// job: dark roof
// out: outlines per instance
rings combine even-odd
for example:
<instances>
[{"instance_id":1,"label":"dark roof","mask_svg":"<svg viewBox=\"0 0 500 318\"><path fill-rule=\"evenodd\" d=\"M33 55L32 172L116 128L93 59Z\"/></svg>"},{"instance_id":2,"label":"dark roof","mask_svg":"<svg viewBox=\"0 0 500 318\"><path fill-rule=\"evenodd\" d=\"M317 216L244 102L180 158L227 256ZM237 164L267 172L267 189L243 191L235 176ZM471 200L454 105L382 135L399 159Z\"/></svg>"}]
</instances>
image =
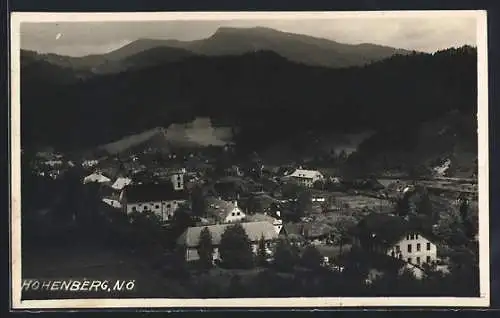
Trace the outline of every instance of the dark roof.
<instances>
[{"instance_id":1,"label":"dark roof","mask_svg":"<svg viewBox=\"0 0 500 318\"><path fill-rule=\"evenodd\" d=\"M398 216L376 213L371 213L359 222L356 231L359 236L373 236L377 242L384 244L390 244L394 243L402 237L409 231L411 230L410 224L405 220Z\"/></svg>"},{"instance_id":2,"label":"dark roof","mask_svg":"<svg viewBox=\"0 0 500 318\"><path fill-rule=\"evenodd\" d=\"M292 223L287 223L283 225L283 227L282 231L287 235L302 235L302 227L300 224Z\"/></svg>"},{"instance_id":3,"label":"dark roof","mask_svg":"<svg viewBox=\"0 0 500 318\"><path fill-rule=\"evenodd\" d=\"M395 215L382 214L373 212L359 222L357 227L353 230L354 234L363 237L375 235L373 238L378 242L384 245L392 245L409 234L418 234L433 242L440 241L432 232L432 228L427 229L420 226L415 222L411 220L410 221Z\"/></svg>"},{"instance_id":4,"label":"dark roof","mask_svg":"<svg viewBox=\"0 0 500 318\"><path fill-rule=\"evenodd\" d=\"M333 228L327 224L320 222L314 222L305 224L304 225L302 229L302 232L305 237L312 238L316 238L329 235Z\"/></svg>"},{"instance_id":5,"label":"dark roof","mask_svg":"<svg viewBox=\"0 0 500 318\"><path fill-rule=\"evenodd\" d=\"M125 187L125 193L128 203L139 202L161 201L170 200L188 200L188 195L186 191L175 191L171 183L160 183L156 184L155 183L151 184L141 184L129 185Z\"/></svg>"}]
</instances>

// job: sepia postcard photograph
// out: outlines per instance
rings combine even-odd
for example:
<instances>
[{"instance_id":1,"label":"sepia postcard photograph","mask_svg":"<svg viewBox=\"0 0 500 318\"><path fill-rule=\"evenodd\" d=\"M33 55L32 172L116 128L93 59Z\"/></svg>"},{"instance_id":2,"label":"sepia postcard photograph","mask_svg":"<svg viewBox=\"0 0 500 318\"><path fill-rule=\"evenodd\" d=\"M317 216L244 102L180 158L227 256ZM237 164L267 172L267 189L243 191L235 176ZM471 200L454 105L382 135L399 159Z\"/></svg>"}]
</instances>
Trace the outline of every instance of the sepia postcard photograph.
<instances>
[{"instance_id":1,"label":"sepia postcard photograph","mask_svg":"<svg viewBox=\"0 0 500 318\"><path fill-rule=\"evenodd\" d=\"M342 12L279 12L11 13L11 106L11 301L13 309L272 307L486 307L490 305L487 37L486 11L348 11Z\"/></svg>"}]
</instances>

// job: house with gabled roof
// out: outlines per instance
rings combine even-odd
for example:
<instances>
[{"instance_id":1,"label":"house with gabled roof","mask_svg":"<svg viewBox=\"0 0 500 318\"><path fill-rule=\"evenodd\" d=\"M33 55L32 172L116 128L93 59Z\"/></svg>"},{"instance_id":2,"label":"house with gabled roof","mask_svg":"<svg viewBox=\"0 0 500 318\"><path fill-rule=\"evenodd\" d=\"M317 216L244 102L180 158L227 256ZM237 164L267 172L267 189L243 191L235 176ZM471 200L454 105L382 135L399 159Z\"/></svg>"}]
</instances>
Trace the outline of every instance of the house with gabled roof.
<instances>
[{"instance_id":1,"label":"house with gabled roof","mask_svg":"<svg viewBox=\"0 0 500 318\"><path fill-rule=\"evenodd\" d=\"M148 184L130 184L124 188L120 197L120 201L125 213L129 214L137 212L152 212L156 215L163 221L170 221L173 217L176 210L189 199L189 194L183 190L175 190L174 186L170 183L152 183Z\"/></svg>"},{"instance_id":2,"label":"house with gabled roof","mask_svg":"<svg viewBox=\"0 0 500 318\"><path fill-rule=\"evenodd\" d=\"M244 220L246 222L256 222L265 221L271 223L274 227L277 233L280 234L283 227L283 223L281 219L276 218L264 213L255 213L257 214L247 215Z\"/></svg>"},{"instance_id":3,"label":"house with gabled roof","mask_svg":"<svg viewBox=\"0 0 500 318\"><path fill-rule=\"evenodd\" d=\"M212 197L208 197L206 200L206 207L207 215L213 217L217 223L232 223L240 221L244 219L246 215L238 206L237 200L232 201L227 201L220 199Z\"/></svg>"},{"instance_id":4,"label":"house with gabled roof","mask_svg":"<svg viewBox=\"0 0 500 318\"><path fill-rule=\"evenodd\" d=\"M372 213L359 222L355 230L355 238L354 243L365 251L377 253L392 257L407 263L412 268L419 269L425 263L430 264L438 261L437 252L437 247L433 235L422 230L414 227L407 221L399 216L375 213Z\"/></svg>"},{"instance_id":5,"label":"house with gabled roof","mask_svg":"<svg viewBox=\"0 0 500 318\"><path fill-rule=\"evenodd\" d=\"M132 183L132 179L124 177L118 177L115 181L111 186L112 189L120 191L121 190L125 187L131 183Z\"/></svg>"},{"instance_id":6,"label":"house with gabled roof","mask_svg":"<svg viewBox=\"0 0 500 318\"><path fill-rule=\"evenodd\" d=\"M83 179L83 183L85 184L97 182L102 184L111 182L111 179L107 177L103 174L100 172L95 172L87 176Z\"/></svg>"},{"instance_id":7,"label":"house with gabled roof","mask_svg":"<svg viewBox=\"0 0 500 318\"><path fill-rule=\"evenodd\" d=\"M296 181L300 184L306 187L313 187L314 183L317 181L324 180L324 176L320 172L316 170L311 170L297 169L292 173L285 177L290 178Z\"/></svg>"},{"instance_id":8,"label":"house with gabled roof","mask_svg":"<svg viewBox=\"0 0 500 318\"><path fill-rule=\"evenodd\" d=\"M197 249L198 248L201 231L205 228L209 230L212 237L212 244L214 248L213 260L220 260L219 248L222 236L225 231L232 224L215 224L217 225L190 227L177 239L177 245L184 250L185 259L189 262L199 260L199 257ZM263 236L267 247L269 248L278 237L278 234L272 224L266 221L262 221L258 222L250 222L240 223L247 235L251 243L253 252L257 253L259 240L260 241Z\"/></svg>"}]
</instances>

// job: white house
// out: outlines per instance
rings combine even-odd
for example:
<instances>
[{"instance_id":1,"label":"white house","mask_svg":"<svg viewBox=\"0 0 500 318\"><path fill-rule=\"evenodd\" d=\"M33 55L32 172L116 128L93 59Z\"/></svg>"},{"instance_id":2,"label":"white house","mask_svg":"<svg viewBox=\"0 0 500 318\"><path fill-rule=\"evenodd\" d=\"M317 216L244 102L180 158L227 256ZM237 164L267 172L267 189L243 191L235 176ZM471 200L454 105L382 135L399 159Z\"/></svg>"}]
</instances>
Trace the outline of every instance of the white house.
<instances>
[{"instance_id":1,"label":"white house","mask_svg":"<svg viewBox=\"0 0 500 318\"><path fill-rule=\"evenodd\" d=\"M387 249L386 254L403 260L410 264L419 266L425 263L429 264L438 260L437 255L437 247L434 243L423 235L417 232L409 232L400 238Z\"/></svg>"},{"instance_id":2,"label":"white house","mask_svg":"<svg viewBox=\"0 0 500 318\"><path fill-rule=\"evenodd\" d=\"M109 198L103 198L102 201L110 206L118 209L122 208L120 201Z\"/></svg>"},{"instance_id":3,"label":"white house","mask_svg":"<svg viewBox=\"0 0 500 318\"><path fill-rule=\"evenodd\" d=\"M195 261L199 259L197 248L199 243L200 232L206 227L210 232L212 237L212 244L214 248L213 260L220 260L219 248L223 232L232 224L216 224L218 225L192 227L188 228L179 238L177 241L178 246L184 249L186 262ZM257 253L258 247L258 243L263 236L266 243L266 247L269 249L274 241L278 238L278 234L275 230L272 224L266 221L260 222L251 222L241 223L252 244L252 249L254 253Z\"/></svg>"},{"instance_id":4,"label":"white house","mask_svg":"<svg viewBox=\"0 0 500 318\"><path fill-rule=\"evenodd\" d=\"M292 178L298 182L300 184L307 187L312 187L316 181L323 180L324 176L318 171L314 170L309 170L297 169L291 174L286 177Z\"/></svg>"},{"instance_id":5,"label":"white house","mask_svg":"<svg viewBox=\"0 0 500 318\"><path fill-rule=\"evenodd\" d=\"M120 177L115 180L115 182L110 186L115 190L121 190L126 186L130 184L131 184L132 180L129 178Z\"/></svg>"},{"instance_id":6,"label":"white house","mask_svg":"<svg viewBox=\"0 0 500 318\"><path fill-rule=\"evenodd\" d=\"M168 221L172 219L176 210L184 203L188 200L188 194L182 190L175 190L173 186L169 183L165 184L145 184L129 185L124 188L120 197L121 203L125 213L128 214L136 212L152 212L158 216L163 221Z\"/></svg>"},{"instance_id":7,"label":"white house","mask_svg":"<svg viewBox=\"0 0 500 318\"><path fill-rule=\"evenodd\" d=\"M170 175L170 179L174 188L174 190L178 191L184 189L184 177L186 173L186 169L184 168L180 168L182 169L174 169L176 170L170 172L169 175Z\"/></svg>"},{"instance_id":8,"label":"white house","mask_svg":"<svg viewBox=\"0 0 500 318\"><path fill-rule=\"evenodd\" d=\"M376 213L372 213L359 222L356 229L357 235L353 243L358 245L368 252L373 252L391 257L404 262L404 267L412 270L417 278L422 277L423 273L423 265L435 263L438 259L437 252L437 247L431 238L432 234L425 234L411 226L407 221L400 217L393 215L388 215Z\"/></svg>"},{"instance_id":9,"label":"white house","mask_svg":"<svg viewBox=\"0 0 500 318\"><path fill-rule=\"evenodd\" d=\"M238 206L238 204L236 200L232 202L214 198L207 198L206 202L207 204L207 212L212 215L216 217L218 222L223 223L232 223L240 221L244 219L246 215Z\"/></svg>"},{"instance_id":10,"label":"white house","mask_svg":"<svg viewBox=\"0 0 500 318\"><path fill-rule=\"evenodd\" d=\"M110 182L112 180L107 177L101 174L96 172L97 173L92 173L92 174L84 178L83 181L84 184L95 182L102 183Z\"/></svg>"}]
</instances>

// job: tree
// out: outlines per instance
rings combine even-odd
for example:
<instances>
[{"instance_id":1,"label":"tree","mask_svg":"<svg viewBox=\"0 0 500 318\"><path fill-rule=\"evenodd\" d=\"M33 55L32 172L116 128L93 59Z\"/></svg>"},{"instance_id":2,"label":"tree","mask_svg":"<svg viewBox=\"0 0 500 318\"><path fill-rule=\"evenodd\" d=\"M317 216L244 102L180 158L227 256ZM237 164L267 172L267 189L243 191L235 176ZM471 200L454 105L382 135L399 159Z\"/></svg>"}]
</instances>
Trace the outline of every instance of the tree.
<instances>
[{"instance_id":1,"label":"tree","mask_svg":"<svg viewBox=\"0 0 500 318\"><path fill-rule=\"evenodd\" d=\"M467 238L465 232L464 226L460 219L459 215L457 215L456 211L450 211L442 216L436 226L433 230L435 235L441 238L447 244L453 247L456 246L462 246L467 242Z\"/></svg>"},{"instance_id":2,"label":"tree","mask_svg":"<svg viewBox=\"0 0 500 318\"><path fill-rule=\"evenodd\" d=\"M262 266L267 265L267 255L266 242L264 236L262 235L258 243L257 258L257 265Z\"/></svg>"},{"instance_id":3,"label":"tree","mask_svg":"<svg viewBox=\"0 0 500 318\"><path fill-rule=\"evenodd\" d=\"M179 207L174 213L171 224L172 225L172 229L176 236L177 235L181 235L187 228L195 225L195 223L191 215L191 212L189 208L186 204L184 204L179 206Z\"/></svg>"},{"instance_id":4,"label":"tree","mask_svg":"<svg viewBox=\"0 0 500 318\"><path fill-rule=\"evenodd\" d=\"M299 193L297 199L296 214L300 217L305 216L306 212L310 212L310 211L312 207L312 196L311 192L307 190L304 190Z\"/></svg>"},{"instance_id":5,"label":"tree","mask_svg":"<svg viewBox=\"0 0 500 318\"><path fill-rule=\"evenodd\" d=\"M420 201L418 203L416 208L417 210L417 214L424 215L430 218L434 221L437 221L437 216L435 212L434 211L433 206L428 193L426 190L420 197Z\"/></svg>"},{"instance_id":6,"label":"tree","mask_svg":"<svg viewBox=\"0 0 500 318\"><path fill-rule=\"evenodd\" d=\"M158 251L163 250L162 243L164 240L164 230L158 217L152 212L137 212L130 215L130 219L131 223L127 224L130 230L126 236L125 239L129 241L131 245L138 248L142 252L149 256L158 254Z\"/></svg>"},{"instance_id":7,"label":"tree","mask_svg":"<svg viewBox=\"0 0 500 318\"><path fill-rule=\"evenodd\" d=\"M294 199L298 197L301 191L301 186L294 182L288 182L282 185L282 193L283 197L291 199Z\"/></svg>"},{"instance_id":8,"label":"tree","mask_svg":"<svg viewBox=\"0 0 500 318\"><path fill-rule=\"evenodd\" d=\"M212 236L208 228L206 227L200 232L199 243L197 250L200 260L201 265L205 268L210 268L213 263L213 255L214 249L212 241Z\"/></svg>"},{"instance_id":9,"label":"tree","mask_svg":"<svg viewBox=\"0 0 500 318\"><path fill-rule=\"evenodd\" d=\"M397 199L396 204L396 211L399 216L404 217L410 214L411 207L410 206L410 196L409 192L407 192L401 197Z\"/></svg>"},{"instance_id":10,"label":"tree","mask_svg":"<svg viewBox=\"0 0 500 318\"><path fill-rule=\"evenodd\" d=\"M314 182L313 187L318 190L323 190L325 187L325 182L322 180L318 180Z\"/></svg>"},{"instance_id":11,"label":"tree","mask_svg":"<svg viewBox=\"0 0 500 318\"><path fill-rule=\"evenodd\" d=\"M351 216L341 216L335 220L335 221L332 225L333 231L331 232L334 243L340 247L340 251L342 254L342 249L344 245L350 242L351 236L351 230L356 226L357 222L355 217Z\"/></svg>"},{"instance_id":12,"label":"tree","mask_svg":"<svg viewBox=\"0 0 500 318\"><path fill-rule=\"evenodd\" d=\"M222 263L226 268L251 268L253 265L253 257L254 257L250 241L247 234L241 224L237 223L238 224L231 225L227 227L222 235L219 250Z\"/></svg>"},{"instance_id":13,"label":"tree","mask_svg":"<svg viewBox=\"0 0 500 318\"><path fill-rule=\"evenodd\" d=\"M204 217L206 214L206 199L204 195L203 190L201 186L198 185L193 188L191 197L193 214L200 217Z\"/></svg>"},{"instance_id":14,"label":"tree","mask_svg":"<svg viewBox=\"0 0 500 318\"><path fill-rule=\"evenodd\" d=\"M276 251L275 251L273 264L275 268L279 271L287 272L292 271L297 263L298 259L298 255L296 251L290 242L286 239L282 238L283 239L278 240L276 247Z\"/></svg>"},{"instance_id":15,"label":"tree","mask_svg":"<svg viewBox=\"0 0 500 318\"><path fill-rule=\"evenodd\" d=\"M320 268L323 260L323 257L316 247L314 245L310 245L305 248L305 249L302 255L301 260L301 264L305 267L312 270L315 270Z\"/></svg>"}]
</instances>

